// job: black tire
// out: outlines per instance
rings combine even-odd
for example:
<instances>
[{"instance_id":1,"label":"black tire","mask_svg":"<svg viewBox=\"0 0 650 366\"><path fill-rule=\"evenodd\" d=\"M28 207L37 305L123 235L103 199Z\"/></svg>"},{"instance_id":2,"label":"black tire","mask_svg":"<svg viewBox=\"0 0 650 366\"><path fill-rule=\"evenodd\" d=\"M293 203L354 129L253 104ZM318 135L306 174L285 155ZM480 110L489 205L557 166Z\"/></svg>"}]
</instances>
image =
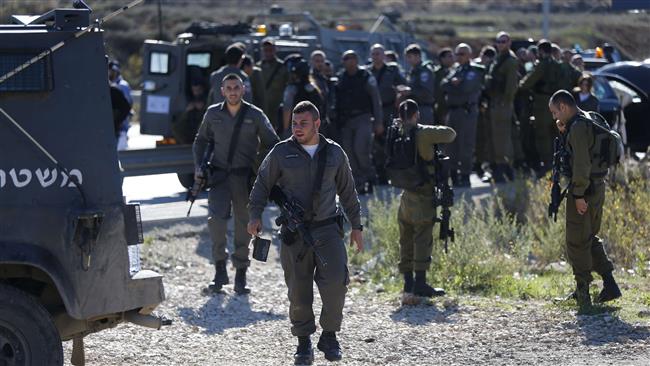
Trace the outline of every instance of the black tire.
<instances>
[{"instance_id":1,"label":"black tire","mask_svg":"<svg viewBox=\"0 0 650 366\"><path fill-rule=\"evenodd\" d=\"M23 291L11 286L0 284L0 364L11 366L25 365L44 366L56 366L63 365L63 351L60 337L50 315L40 303L35 298Z\"/></svg>"},{"instance_id":2,"label":"black tire","mask_svg":"<svg viewBox=\"0 0 650 366\"><path fill-rule=\"evenodd\" d=\"M191 189L194 183L194 174L185 174L177 173L177 175L178 179L182 186L186 188L187 189Z\"/></svg>"}]
</instances>

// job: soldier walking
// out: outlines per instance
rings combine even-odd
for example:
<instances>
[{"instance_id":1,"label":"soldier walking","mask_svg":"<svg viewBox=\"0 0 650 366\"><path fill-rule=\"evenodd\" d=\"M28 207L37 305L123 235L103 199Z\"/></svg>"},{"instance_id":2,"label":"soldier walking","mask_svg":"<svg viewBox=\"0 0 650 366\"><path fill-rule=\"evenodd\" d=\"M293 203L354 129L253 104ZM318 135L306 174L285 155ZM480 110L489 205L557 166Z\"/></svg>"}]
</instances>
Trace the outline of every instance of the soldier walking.
<instances>
[{"instance_id":1,"label":"soldier walking","mask_svg":"<svg viewBox=\"0 0 650 366\"><path fill-rule=\"evenodd\" d=\"M495 62L491 64L486 77L486 92L489 97L489 112L490 134L487 138L492 141L488 146L492 149L489 155L494 169L491 178L498 183L503 182L507 179L512 180L514 176L512 166L514 159L514 153L512 137L512 125L514 109L514 101L518 85L518 62L515 54L510 50L511 42L510 34L501 31L496 38L496 44L498 55Z\"/></svg>"},{"instance_id":2,"label":"soldier walking","mask_svg":"<svg viewBox=\"0 0 650 366\"><path fill-rule=\"evenodd\" d=\"M567 90L560 90L551 96L548 107L557 123L562 143L561 148L568 158L564 160L568 163L568 167L554 167L565 174L570 182L568 190L566 206L566 253L573 270L577 289L568 297L576 299L581 311L587 310L591 305L589 286L593 279L591 272L596 271L603 279L603 288L596 301L605 302L621 297L621 292L613 276L613 265L606 254L602 241L597 235L600 229L605 195L605 179L609 167L601 165L601 154L603 150L598 142L603 140L594 138L594 122L588 114L578 108L572 95Z\"/></svg>"},{"instance_id":3,"label":"soldier walking","mask_svg":"<svg viewBox=\"0 0 650 366\"><path fill-rule=\"evenodd\" d=\"M271 38L265 38L262 42L262 60L256 64L262 70L262 83L264 98L264 104L261 108L279 134L283 134L282 127L282 121L280 107L283 98L283 94L288 81L288 71L283 62L276 55L276 50L275 41Z\"/></svg>"},{"instance_id":4,"label":"soldier walking","mask_svg":"<svg viewBox=\"0 0 650 366\"><path fill-rule=\"evenodd\" d=\"M398 65L393 62L386 62L384 45L376 44L371 47L371 56L372 62L370 70L377 82L382 105L383 121L384 130L390 126L395 115L396 108L397 86L406 85L406 81L400 72ZM384 153L385 137L385 133L375 135L373 146L373 158L379 184L386 184L387 180L384 167L385 159Z\"/></svg>"},{"instance_id":5,"label":"soldier walking","mask_svg":"<svg viewBox=\"0 0 650 366\"><path fill-rule=\"evenodd\" d=\"M418 103L420 109L421 123L431 125L435 124L433 111L435 100L435 79L431 64L422 62L422 51L419 45L415 44L410 44L405 50L405 58L411 68L407 76L408 85L411 89L410 93L408 96Z\"/></svg>"},{"instance_id":6,"label":"soldier walking","mask_svg":"<svg viewBox=\"0 0 650 366\"><path fill-rule=\"evenodd\" d=\"M358 55L352 50L347 50L342 57L344 68L338 75L338 81L336 85L336 108L337 122L340 127L341 144L349 158L356 187L358 194L371 193L374 176L371 154L372 147L373 131L379 135L383 133L383 118L379 93L376 80L370 72L358 66Z\"/></svg>"},{"instance_id":7,"label":"soldier walking","mask_svg":"<svg viewBox=\"0 0 650 366\"><path fill-rule=\"evenodd\" d=\"M450 159L452 182L459 187L469 187L476 136L478 113L478 104L483 84L485 70L482 66L471 62L471 46L461 42L455 49L457 64L448 77L443 80L441 86L445 94L448 111L447 124L457 132L457 138L448 147L447 151Z\"/></svg>"},{"instance_id":8,"label":"soldier walking","mask_svg":"<svg viewBox=\"0 0 650 366\"><path fill-rule=\"evenodd\" d=\"M220 291L224 285L229 283L226 267L227 222L231 216L231 210L234 214L234 251L230 257L236 272L234 289L239 295L250 292L246 287L246 272L250 263L248 246L250 238L247 233L246 226L248 217L246 207L251 180L260 161L279 139L263 112L253 105L242 100L245 90L243 82L238 74L228 74L221 82L221 92L226 101L210 106L207 110L195 139L193 148L195 167L195 180L207 179L207 183L210 188L208 196L208 227L212 243L212 254L216 269L214 279L208 288L214 292ZM208 145L213 146L213 153L210 159L210 172L206 178L200 167Z\"/></svg>"},{"instance_id":9,"label":"soldier walking","mask_svg":"<svg viewBox=\"0 0 650 366\"><path fill-rule=\"evenodd\" d=\"M420 117L418 105L415 101L408 99L400 104L399 109L400 122L392 126L388 134L387 153L390 162L387 167L392 184L404 190L400 197L398 216L400 253L399 270L404 276L404 294L411 294L428 297L445 295L444 290L434 288L426 283L426 271L430 269L433 244L433 233L435 209L433 200L434 188L432 165L436 144L452 142L457 134L450 127L423 125L418 123Z\"/></svg>"},{"instance_id":10,"label":"soldier walking","mask_svg":"<svg viewBox=\"0 0 650 366\"><path fill-rule=\"evenodd\" d=\"M323 303L320 318L322 330L318 346L328 361L336 361L342 358L341 348L336 336L341 327L343 306L348 282L347 255L344 243L341 210L336 201L337 194L352 227L351 240L359 251L363 250L360 204L354 188L354 182L346 155L339 145L318 133L321 121L318 110L312 103L305 101L295 106L292 116L292 137L278 143L263 161L250 196L248 233L255 236L262 230L261 217L272 189L276 185L292 200L297 201L304 209L304 222L315 243L314 247L306 247L302 235L284 235L280 253L290 305L289 314L292 326L291 333L299 339L295 358L295 365L311 365L314 359L310 336L317 331L312 307L314 280L318 287Z\"/></svg>"}]
</instances>

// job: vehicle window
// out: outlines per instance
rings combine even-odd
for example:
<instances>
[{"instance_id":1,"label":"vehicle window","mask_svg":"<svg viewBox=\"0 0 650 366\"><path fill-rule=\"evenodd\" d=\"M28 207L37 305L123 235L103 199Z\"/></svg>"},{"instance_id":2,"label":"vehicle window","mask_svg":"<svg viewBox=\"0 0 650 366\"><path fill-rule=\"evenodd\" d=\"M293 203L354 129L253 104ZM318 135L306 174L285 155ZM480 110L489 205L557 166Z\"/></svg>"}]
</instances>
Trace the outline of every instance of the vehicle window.
<instances>
[{"instance_id":1,"label":"vehicle window","mask_svg":"<svg viewBox=\"0 0 650 366\"><path fill-rule=\"evenodd\" d=\"M50 56L48 55L8 79L0 85L0 92L36 92L49 91L53 90L53 77L51 69L51 65ZM15 53L0 51L0 75L5 75L32 58L38 54L38 52L30 53L23 52L19 53Z\"/></svg>"},{"instance_id":2,"label":"vehicle window","mask_svg":"<svg viewBox=\"0 0 650 366\"><path fill-rule=\"evenodd\" d=\"M616 99L616 96L612 88L607 80L603 78L598 77L594 79L594 83L592 91L595 96L600 100L607 99Z\"/></svg>"},{"instance_id":3,"label":"vehicle window","mask_svg":"<svg viewBox=\"0 0 650 366\"><path fill-rule=\"evenodd\" d=\"M169 61L170 55L166 52L156 52L154 51L150 53L149 72L151 74L169 74Z\"/></svg>"},{"instance_id":4,"label":"vehicle window","mask_svg":"<svg viewBox=\"0 0 650 366\"><path fill-rule=\"evenodd\" d=\"M211 54L208 52L197 52L193 53L188 53L186 62L187 66L197 66L203 68L209 68L211 63Z\"/></svg>"}]
</instances>

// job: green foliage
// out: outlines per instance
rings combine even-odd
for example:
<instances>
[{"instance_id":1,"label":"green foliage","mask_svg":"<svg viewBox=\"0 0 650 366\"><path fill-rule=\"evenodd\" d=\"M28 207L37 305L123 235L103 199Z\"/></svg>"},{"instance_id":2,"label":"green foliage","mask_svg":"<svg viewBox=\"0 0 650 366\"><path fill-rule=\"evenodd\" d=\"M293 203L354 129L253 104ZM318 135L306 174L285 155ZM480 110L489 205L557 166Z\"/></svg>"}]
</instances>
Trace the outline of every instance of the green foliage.
<instances>
[{"instance_id":1,"label":"green foliage","mask_svg":"<svg viewBox=\"0 0 650 366\"><path fill-rule=\"evenodd\" d=\"M550 298L562 295L573 286L570 266L564 262L564 203L561 208L556 223L546 215L550 189L547 178L536 181L520 179L484 198L459 197L452 212L452 226L456 231L456 241L449 244L449 252L445 255L442 242L435 241L429 280L434 284L457 293L474 293L496 295L518 298ZM634 270L637 276L647 276L649 251L645 241L650 231L650 187L646 179L634 173L625 186L614 186L607 189L602 228L600 232L610 256L617 266ZM399 290L401 279L397 266L399 259L399 233L397 221L399 197L386 201L375 199L369 202L369 222L367 236L370 247L364 254L352 256L351 263L366 271L371 281L383 284L389 290ZM432 235L437 238L439 226L435 225Z\"/></svg>"}]
</instances>

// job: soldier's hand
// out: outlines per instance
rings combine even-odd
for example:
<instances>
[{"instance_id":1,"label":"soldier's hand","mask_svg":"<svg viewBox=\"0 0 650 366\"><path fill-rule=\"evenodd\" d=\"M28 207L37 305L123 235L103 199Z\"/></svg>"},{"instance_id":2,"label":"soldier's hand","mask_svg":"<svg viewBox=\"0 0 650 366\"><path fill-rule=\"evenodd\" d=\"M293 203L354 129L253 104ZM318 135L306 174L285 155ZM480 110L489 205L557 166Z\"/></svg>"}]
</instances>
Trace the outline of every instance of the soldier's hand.
<instances>
[{"instance_id":1,"label":"soldier's hand","mask_svg":"<svg viewBox=\"0 0 650 366\"><path fill-rule=\"evenodd\" d=\"M363 251L363 240L362 231L360 230L352 230L350 237L350 246L355 245L357 253L359 253Z\"/></svg>"},{"instance_id":2,"label":"soldier's hand","mask_svg":"<svg viewBox=\"0 0 650 366\"><path fill-rule=\"evenodd\" d=\"M260 231L261 233L262 229L262 224L260 219L254 219L248 222L247 229L248 233L252 236L257 236Z\"/></svg>"},{"instance_id":3,"label":"soldier's hand","mask_svg":"<svg viewBox=\"0 0 650 366\"><path fill-rule=\"evenodd\" d=\"M588 204L584 198L580 198L575 200L576 208L578 214L583 215L587 212L588 206Z\"/></svg>"},{"instance_id":4,"label":"soldier's hand","mask_svg":"<svg viewBox=\"0 0 650 366\"><path fill-rule=\"evenodd\" d=\"M556 125L560 133L562 134L564 133L566 129L566 125L562 122L559 120L557 120L556 123Z\"/></svg>"}]
</instances>

